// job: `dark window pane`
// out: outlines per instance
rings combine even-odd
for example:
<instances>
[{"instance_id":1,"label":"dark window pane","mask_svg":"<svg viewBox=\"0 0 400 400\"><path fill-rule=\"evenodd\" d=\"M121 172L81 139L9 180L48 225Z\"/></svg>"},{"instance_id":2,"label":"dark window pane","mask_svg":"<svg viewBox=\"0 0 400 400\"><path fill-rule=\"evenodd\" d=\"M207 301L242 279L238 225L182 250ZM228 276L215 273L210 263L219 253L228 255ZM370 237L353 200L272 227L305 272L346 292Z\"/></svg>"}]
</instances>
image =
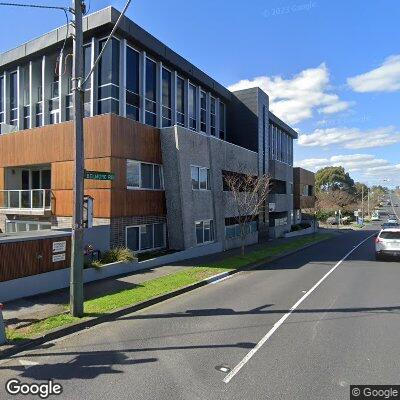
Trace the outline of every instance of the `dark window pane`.
<instances>
[{"instance_id":1,"label":"dark window pane","mask_svg":"<svg viewBox=\"0 0 400 400\"><path fill-rule=\"evenodd\" d=\"M139 249L139 227L131 227L126 229L126 244L128 248L134 251L138 251Z\"/></svg>"},{"instance_id":2,"label":"dark window pane","mask_svg":"<svg viewBox=\"0 0 400 400\"><path fill-rule=\"evenodd\" d=\"M17 72L13 72L15 73L10 74L10 79L9 83L10 89L9 87L10 93L10 108L13 109L17 107L18 107L18 95L17 91L18 87L17 78Z\"/></svg>"},{"instance_id":3,"label":"dark window pane","mask_svg":"<svg viewBox=\"0 0 400 400\"><path fill-rule=\"evenodd\" d=\"M156 99L156 63L151 60L147 58L146 61L146 87L145 91L146 95L146 98L155 101Z\"/></svg>"},{"instance_id":4,"label":"dark window pane","mask_svg":"<svg viewBox=\"0 0 400 400\"><path fill-rule=\"evenodd\" d=\"M104 85L108 83L113 83L119 86L119 41L113 38L108 44L99 63L98 70L98 82L99 86ZM99 51L101 51L106 41L105 39L99 42Z\"/></svg>"},{"instance_id":5,"label":"dark window pane","mask_svg":"<svg viewBox=\"0 0 400 400\"><path fill-rule=\"evenodd\" d=\"M161 224L154 224L154 247L156 248L165 246L164 237L164 224L160 223Z\"/></svg>"},{"instance_id":6,"label":"dark window pane","mask_svg":"<svg viewBox=\"0 0 400 400\"><path fill-rule=\"evenodd\" d=\"M205 168L200 168L199 176L200 184L200 189L206 190L207 188L207 169Z\"/></svg>"},{"instance_id":7,"label":"dark window pane","mask_svg":"<svg viewBox=\"0 0 400 400\"><path fill-rule=\"evenodd\" d=\"M197 118L196 113L196 87L192 85L189 85L189 112L190 124L190 128L195 129L197 128L196 119Z\"/></svg>"},{"instance_id":8,"label":"dark window pane","mask_svg":"<svg viewBox=\"0 0 400 400\"><path fill-rule=\"evenodd\" d=\"M152 113L146 112L145 118L145 122L147 125L156 126L156 115Z\"/></svg>"},{"instance_id":9,"label":"dark window pane","mask_svg":"<svg viewBox=\"0 0 400 400\"><path fill-rule=\"evenodd\" d=\"M92 51L91 45L86 45L88 46L84 46L83 50L84 60L84 77L86 78L88 75L91 69L91 55ZM91 86L91 79L89 78L86 82L84 86L84 89L89 89Z\"/></svg>"},{"instance_id":10,"label":"dark window pane","mask_svg":"<svg viewBox=\"0 0 400 400\"><path fill-rule=\"evenodd\" d=\"M162 177L161 166L157 165L154 165L154 189L162 189Z\"/></svg>"},{"instance_id":11,"label":"dark window pane","mask_svg":"<svg viewBox=\"0 0 400 400\"><path fill-rule=\"evenodd\" d=\"M133 187L137 187L137 189L140 185L140 163L137 161L131 160L127 160L127 186Z\"/></svg>"},{"instance_id":12,"label":"dark window pane","mask_svg":"<svg viewBox=\"0 0 400 400\"><path fill-rule=\"evenodd\" d=\"M126 65L126 89L137 94L139 93L139 53L127 46L127 51L126 58L127 56Z\"/></svg>"},{"instance_id":13,"label":"dark window pane","mask_svg":"<svg viewBox=\"0 0 400 400\"><path fill-rule=\"evenodd\" d=\"M144 250L149 249L154 247L153 244L153 225L144 225L146 226L141 226L141 250Z\"/></svg>"},{"instance_id":14,"label":"dark window pane","mask_svg":"<svg viewBox=\"0 0 400 400\"><path fill-rule=\"evenodd\" d=\"M141 166L141 174L142 184L142 188L153 189L153 165L151 164L142 163Z\"/></svg>"},{"instance_id":15,"label":"dark window pane","mask_svg":"<svg viewBox=\"0 0 400 400\"><path fill-rule=\"evenodd\" d=\"M162 105L166 107L171 108L171 72L163 68L162 73Z\"/></svg>"},{"instance_id":16,"label":"dark window pane","mask_svg":"<svg viewBox=\"0 0 400 400\"><path fill-rule=\"evenodd\" d=\"M202 222L198 222L195 224L196 230L196 238L197 244L201 244L204 243L203 226L203 222L201 221Z\"/></svg>"},{"instance_id":17,"label":"dark window pane","mask_svg":"<svg viewBox=\"0 0 400 400\"><path fill-rule=\"evenodd\" d=\"M126 102L131 105L138 107L139 107L139 95L136 94L132 92L128 91L126 91Z\"/></svg>"},{"instance_id":18,"label":"dark window pane","mask_svg":"<svg viewBox=\"0 0 400 400\"><path fill-rule=\"evenodd\" d=\"M191 175L192 185L192 189L199 189L199 168L197 167L192 166L191 169Z\"/></svg>"},{"instance_id":19,"label":"dark window pane","mask_svg":"<svg viewBox=\"0 0 400 400\"><path fill-rule=\"evenodd\" d=\"M183 79L178 77L177 80L177 111L180 113L184 114L184 88L185 84ZM185 121L182 121L182 125L184 122Z\"/></svg>"},{"instance_id":20,"label":"dark window pane","mask_svg":"<svg viewBox=\"0 0 400 400\"><path fill-rule=\"evenodd\" d=\"M136 107L132 106L128 104L126 106L126 117L132 119L136 121L139 121L139 109Z\"/></svg>"},{"instance_id":21,"label":"dark window pane","mask_svg":"<svg viewBox=\"0 0 400 400\"><path fill-rule=\"evenodd\" d=\"M110 98L119 99L119 88L116 86L110 84L102 87L99 87L98 91L99 95L99 100L104 99Z\"/></svg>"}]
</instances>

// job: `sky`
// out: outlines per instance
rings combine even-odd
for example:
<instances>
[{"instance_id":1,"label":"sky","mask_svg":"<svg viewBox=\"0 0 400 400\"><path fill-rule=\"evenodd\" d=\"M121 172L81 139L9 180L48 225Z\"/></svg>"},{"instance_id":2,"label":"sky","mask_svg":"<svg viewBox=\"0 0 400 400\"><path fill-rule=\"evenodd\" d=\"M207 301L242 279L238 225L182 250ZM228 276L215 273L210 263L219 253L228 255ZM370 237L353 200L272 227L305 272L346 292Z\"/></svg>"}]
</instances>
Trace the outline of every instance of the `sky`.
<instances>
[{"instance_id":1,"label":"sky","mask_svg":"<svg viewBox=\"0 0 400 400\"><path fill-rule=\"evenodd\" d=\"M400 0L253 0L249 1L229 0L134 0L126 14L138 24L215 79L232 90L259 85L269 96L271 110L300 133L294 151L296 165L315 170L328 165L342 165L354 179L369 184L400 185ZM55 28L65 22L65 17L61 12L1 7L1 19L0 52L4 51ZM112 5L121 10L126 1L89 0L91 12ZM41 0L38 4L70 6L71 2L67 0Z\"/></svg>"}]
</instances>

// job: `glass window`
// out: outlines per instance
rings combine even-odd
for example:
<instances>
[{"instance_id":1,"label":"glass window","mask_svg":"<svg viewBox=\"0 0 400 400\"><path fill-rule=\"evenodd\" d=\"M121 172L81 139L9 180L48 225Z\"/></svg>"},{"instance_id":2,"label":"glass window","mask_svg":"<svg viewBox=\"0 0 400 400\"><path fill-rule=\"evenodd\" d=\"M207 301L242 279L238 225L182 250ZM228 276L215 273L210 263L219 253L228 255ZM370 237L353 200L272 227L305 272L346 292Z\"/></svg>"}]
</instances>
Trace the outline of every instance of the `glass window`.
<instances>
[{"instance_id":1,"label":"glass window","mask_svg":"<svg viewBox=\"0 0 400 400\"><path fill-rule=\"evenodd\" d=\"M141 250L145 250L150 249L154 247L153 242L153 225L143 225L145 226L141 226L140 233L141 231L140 244L140 248Z\"/></svg>"},{"instance_id":2,"label":"glass window","mask_svg":"<svg viewBox=\"0 0 400 400\"><path fill-rule=\"evenodd\" d=\"M164 68L162 70L162 127L166 127L171 126L171 122L172 112L171 108L172 104L171 91L171 84L172 86L171 78L172 76L170 71Z\"/></svg>"},{"instance_id":3,"label":"glass window","mask_svg":"<svg viewBox=\"0 0 400 400\"><path fill-rule=\"evenodd\" d=\"M226 113L225 108L225 104L221 102L220 101L219 108L219 136L221 139L225 139L226 135L226 128L225 123L226 119L225 115Z\"/></svg>"},{"instance_id":4,"label":"glass window","mask_svg":"<svg viewBox=\"0 0 400 400\"><path fill-rule=\"evenodd\" d=\"M194 166L192 166L191 169L191 175L192 185L192 189L199 189L199 168Z\"/></svg>"},{"instance_id":5,"label":"glass window","mask_svg":"<svg viewBox=\"0 0 400 400\"><path fill-rule=\"evenodd\" d=\"M188 102L189 106L189 127L190 129L197 130L197 112L196 91L196 87L190 83L189 88L189 98Z\"/></svg>"},{"instance_id":6,"label":"glass window","mask_svg":"<svg viewBox=\"0 0 400 400\"><path fill-rule=\"evenodd\" d=\"M160 165L154 165L154 189L161 189L163 188L163 184L162 169Z\"/></svg>"},{"instance_id":7,"label":"glass window","mask_svg":"<svg viewBox=\"0 0 400 400\"><path fill-rule=\"evenodd\" d=\"M98 114L111 113L119 114L119 70L120 48L119 41L113 37L107 46L99 63L98 68ZM99 42L99 51L101 51L107 39L104 39Z\"/></svg>"},{"instance_id":8,"label":"glass window","mask_svg":"<svg viewBox=\"0 0 400 400\"><path fill-rule=\"evenodd\" d=\"M208 176L207 169L205 168L200 168L199 174L200 188L200 189L207 190L207 186Z\"/></svg>"},{"instance_id":9,"label":"glass window","mask_svg":"<svg viewBox=\"0 0 400 400\"><path fill-rule=\"evenodd\" d=\"M210 131L211 135L215 136L216 132L215 128L216 124L216 99L213 97L211 97L210 102Z\"/></svg>"},{"instance_id":10,"label":"glass window","mask_svg":"<svg viewBox=\"0 0 400 400\"><path fill-rule=\"evenodd\" d=\"M15 127L18 123L18 77L17 72L14 72L10 74L9 91L10 89L10 121L11 125L15 125Z\"/></svg>"},{"instance_id":11,"label":"glass window","mask_svg":"<svg viewBox=\"0 0 400 400\"><path fill-rule=\"evenodd\" d=\"M207 130L207 122L206 124L207 118L207 94L203 91L201 91L200 94L200 129L202 132L206 132Z\"/></svg>"},{"instance_id":12,"label":"glass window","mask_svg":"<svg viewBox=\"0 0 400 400\"><path fill-rule=\"evenodd\" d=\"M201 244L211 242L214 240L214 225L213 220L206 220L204 221L199 221L195 222L196 237L196 241L198 245Z\"/></svg>"},{"instance_id":13,"label":"glass window","mask_svg":"<svg viewBox=\"0 0 400 400\"><path fill-rule=\"evenodd\" d=\"M135 187L139 188L140 186L140 165L139 161L127 160L127 186L130 187Z\"/></svg>"},{"instance_id":14,"label":"glass window","mask_svg":"<svg viewBox=\"0 0 400 400\"><path fill-rule=\"evenodd\" d=\"M139 110L140 106L139 93L139 53L133 49L127 46L126 55L126 115L127 117L137 121L139 120Z\"/></svg>"},{"instance_id":15,"label":"glass window","mask_svg":"<svg viewBox=\"0 0 400 400\"><path fill-rule=\"evenodd\" d=\"M201 244L204 243L204 238L203 225L203 221L201 221L195 223L196 233L196 238L197 244Z\"/></svg>"},{"instance_id":16,"label":"glass window","mask_svg":"<svg viewBox=\"0 0 400 400\"><path fill-rule=\"evenodd\" d=\"M152 189L153 187L153 164L141 163L141 187L144 188Z\"/></svg>"},{"instance_id":17,"label":"glass window","mask_svg":"<svg viewBox=\"0 0 400 400\"><path fill-rule=\"evenodd\" d=\"M162 223L158 223L160 224L154 224L154 248L164 247L165 246L164 233L164 224Z\"/></svg>"},{"instance_id":18,"label":"glass window","mask_svg":"<svg viewBox=\"0 0 400 400\"><path fill-rule=\"evenodd\" d=\"M146 83L145 92L146 99L145 104L145 123L149 125L156 126L156 63L148 58L146 60L146 74L145 85Z\"/></svg>"},{"instance_id":19,"label":"glass window","mask_svg":"<svg viewBox=\"0 0 400 400\"><path fill-rule=\"evenodd\" d=\"M185 108L184 110L185 104L184 102L185 98L185 88L184 90L185 83L183 78L177 77L177 92L176 94L177 98L177 102L176 106L177 110L177 124L183 126L185 125Z\"/></svg>"},{"instance_id":20,"label":"glass window","mask_svg":"<svg viewBox=\"0 0 400 400\"><path fill-rule=\"evenodd\" d=\"M139 227L128 227L126 230L126 246L130 249L134 251L138 251L139 249Z\"/></svg>"}]
</instances>

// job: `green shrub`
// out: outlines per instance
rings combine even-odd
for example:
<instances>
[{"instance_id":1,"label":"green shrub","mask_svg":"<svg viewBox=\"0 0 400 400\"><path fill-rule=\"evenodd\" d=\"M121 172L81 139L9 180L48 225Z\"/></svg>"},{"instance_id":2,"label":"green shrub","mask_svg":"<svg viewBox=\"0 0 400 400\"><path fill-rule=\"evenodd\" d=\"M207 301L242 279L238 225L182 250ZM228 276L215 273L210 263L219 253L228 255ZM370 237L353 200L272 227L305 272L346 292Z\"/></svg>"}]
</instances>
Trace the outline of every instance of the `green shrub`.
<instances>
[{"instance_id":1,"label":"green shrub","mask_svg":"<svg viewBox=\"0 0 400 400\"><path fill-rule=\"evenodd\" d=\"M296 225L292 225L291 230L292 231L298 231L302 229L300 225L298 224L294 224Z\"/></svg>"},{"instance_id":2,"label":"green shrub","mask_svg":"<svg viewBox=\"0 0 400 400\"><path fill-rule=\"evenodd\" d=\"M133 251L127 248L122 247L118 247L116 248L110 249L109 251L105 252L101 260L102 265L103 264L107 264L117 262L129 262L134 260L135 258Z\"/></svg>"}]
</instances>

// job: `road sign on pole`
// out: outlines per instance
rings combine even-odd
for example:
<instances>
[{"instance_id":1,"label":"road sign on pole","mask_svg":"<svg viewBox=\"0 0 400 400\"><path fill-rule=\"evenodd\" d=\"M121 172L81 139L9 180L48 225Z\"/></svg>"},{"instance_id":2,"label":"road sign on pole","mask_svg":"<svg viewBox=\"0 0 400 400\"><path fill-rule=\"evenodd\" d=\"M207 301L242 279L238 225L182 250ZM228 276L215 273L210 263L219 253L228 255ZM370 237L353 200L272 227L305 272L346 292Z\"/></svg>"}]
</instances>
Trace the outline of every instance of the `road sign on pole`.
<instances>
[{"instance_id":1,"label":"road sign on pole","mask_svg":"<svg viewBox=\"0 0 400 400\"><path fill-rule=\"evenodd\" d=\"M89 171L85 170L84 175L84 179L91 180L114 180L115 178L115 174L110 172L98 171Z\"/></svg>"}]
</instances>

